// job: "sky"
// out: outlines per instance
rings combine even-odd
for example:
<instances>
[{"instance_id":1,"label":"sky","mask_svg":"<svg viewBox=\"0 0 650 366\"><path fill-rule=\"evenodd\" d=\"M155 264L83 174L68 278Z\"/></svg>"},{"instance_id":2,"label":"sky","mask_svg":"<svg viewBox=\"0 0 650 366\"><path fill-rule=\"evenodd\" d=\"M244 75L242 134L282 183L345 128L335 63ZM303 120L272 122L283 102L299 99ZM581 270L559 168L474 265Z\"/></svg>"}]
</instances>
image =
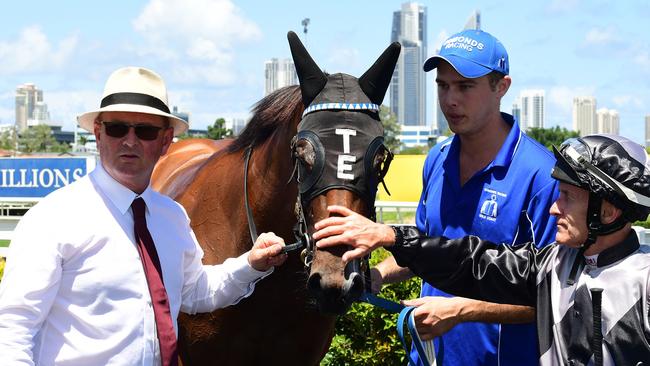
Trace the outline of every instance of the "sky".
<instances>
[{"instance_id":1,"label":"sky","mask_svg":"<svg viewBox=\"0 0 650 366\"><path fill-rule=\"evenodd\" d=\"M316 62L328 73L343 72L359 77L390 43L392 13L400 8L402 2L381 0L276 1L196 0L117 0L100 2L83 0L34 1L5 1L0 1L0 124L14 123L14 93L18 85L30 82L42 89L52 120L62 124L64 130L74 130L76 115L98 108L105 81L112 71L123 66L143 66L158 72L167 82L170 105L191 113L191 128L204 129L218 118L246 118L250 109L264 94L264 63L268 58L290 58L286 35L290 29L298 33ZM640 143L645 142L644 115L650 115L650 34L647 23L650 18L650 0L464 1L426 1L428 20L428 52L431 56L444 39L462 29L471 12L480 10L483 29L500 39L509 52L512 86L502 101L501 110L510 112L515 99L523 89L544 89L546 94L546 127L557 126L571 128L573 96L596 96L598 108L616 109L620 116L620 134ZM433 73L427 73L428 122L433 123ZM307 34L303 33L301 22L305 17L310 19Z\"/></svg>"}]
</instances>

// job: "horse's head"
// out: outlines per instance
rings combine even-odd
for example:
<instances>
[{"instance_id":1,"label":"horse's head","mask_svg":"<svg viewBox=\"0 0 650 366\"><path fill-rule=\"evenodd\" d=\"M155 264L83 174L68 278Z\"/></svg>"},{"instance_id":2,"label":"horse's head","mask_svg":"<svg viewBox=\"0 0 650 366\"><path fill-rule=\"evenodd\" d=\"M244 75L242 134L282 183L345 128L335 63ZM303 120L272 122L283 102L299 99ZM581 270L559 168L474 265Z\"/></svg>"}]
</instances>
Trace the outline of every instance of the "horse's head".
<instances>
[{"instance_id":1,"label":"horse's head","mask_svg":"<svg viewBox=\"0 0 650 366\"><path fill-rule=\"evenodd\" d=\"M354 261L344 265L340 257L350 247L344 246L323 250L317 250L311 238L314 223L329 216L327 205L340 205L374 219L374 203L378 184L386 174L392 155L383 142L383 126L379 118L379 108L391 79L400 49L399 43L392 43L365 74L358 79L349 75L340 73L328 75L322 72L294 33L287 35L299 79L305 111L292 144L293 153L296 160L299 189L297 208L299 219L299 234L307 245L302 256L309 271L308 287L316 297L320 310L331 313L342 313L361 296L368 281L365 277L367 262Z\"/></svg>"}]
</instances>

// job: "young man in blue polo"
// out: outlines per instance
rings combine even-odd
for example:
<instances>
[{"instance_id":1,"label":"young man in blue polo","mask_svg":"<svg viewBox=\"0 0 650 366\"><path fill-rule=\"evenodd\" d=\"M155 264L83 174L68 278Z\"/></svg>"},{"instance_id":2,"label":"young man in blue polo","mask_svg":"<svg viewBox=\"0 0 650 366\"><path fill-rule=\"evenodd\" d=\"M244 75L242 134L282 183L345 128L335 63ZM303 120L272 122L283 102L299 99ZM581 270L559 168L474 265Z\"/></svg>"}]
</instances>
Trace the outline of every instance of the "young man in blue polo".
<instances>
[{"instance_id":1,"label":"young man in blue polo","mask_svg":"<svg viewBox=\"0 0 650 366\"><path fill-rule=\"evenodd\" d=\"M493 242L518 244L532 242L539 247L553 242L556 229L555 220L549 215L549 209L557 196L557 182L549 175L555 161L550 151L524 134L512 116L500 111L500 101L510 87L508 55L503 45L493 36L480 30L467 30L451 36L442 46L440 53L424 62L424 71L438 70L436 79L440 105L454 136L433 147L429 153L423 169L423 190L417 211L416 223L419 230L429 236L453 238L475 235ZM531 307L497 304L451 296L424 282L420 299L406 301L406 305L419 306L418 313L426 312L434 331L438 365L484 365L517 366L538 364L534 311ZM409 270L398 266L392 256L372 269L373 289L379 290L382 284L402 281L412 276ZM358 230L348 227L346 237L370 234L361 232L369 229L360 224ZM346 216L350 213L333 208L333 212ZM329 234L317 232L313 238L318 239Z\"/></svg>"}]
</instances>

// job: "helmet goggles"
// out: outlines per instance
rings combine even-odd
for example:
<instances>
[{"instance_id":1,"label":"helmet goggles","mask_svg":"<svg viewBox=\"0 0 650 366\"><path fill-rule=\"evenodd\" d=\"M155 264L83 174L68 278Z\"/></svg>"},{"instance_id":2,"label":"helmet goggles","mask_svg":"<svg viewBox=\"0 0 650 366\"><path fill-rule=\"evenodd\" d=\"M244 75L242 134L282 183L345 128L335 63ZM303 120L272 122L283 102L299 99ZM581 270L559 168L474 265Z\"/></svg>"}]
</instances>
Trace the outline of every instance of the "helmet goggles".
<instances>
[{"instance_id":1,"label":"helmet goggles","mask_svg":"<svg viewBox=\"0 0 650 366\"><path fill-rule=\"evenodd\" d=\"M558 149L553 145L553 151L557 161L556 165L552 172L552 176L561 181L592 191L590 183L595 183L605 187L606 189L614 192L620 197L642 206L650 207L650 197L644 195L634 191L611 177L595 165L594 166L592 153L588 145L581 138L570 138L563 142ZM584 175L588 175L596 180L586 178Z\"/></svg>"}]
</instances>

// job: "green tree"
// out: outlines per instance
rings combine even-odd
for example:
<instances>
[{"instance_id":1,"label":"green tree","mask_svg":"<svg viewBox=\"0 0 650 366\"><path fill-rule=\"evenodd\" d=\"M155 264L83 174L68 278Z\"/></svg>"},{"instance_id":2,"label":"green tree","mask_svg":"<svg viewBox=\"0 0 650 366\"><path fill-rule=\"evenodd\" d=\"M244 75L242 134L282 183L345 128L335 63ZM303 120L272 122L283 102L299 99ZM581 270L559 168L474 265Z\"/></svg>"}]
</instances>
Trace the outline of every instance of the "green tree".
<instances>
[{"instance_id":1,"label":"green tree","mask_svg":"<svg viewBox=\"0 0 650 366\"><path fill-rule=\"evenodd\" d=\"M390 313L380 308L364 303L354 303L349 312L337 318L335 333L329 351L321 362L322 366L355 365L371 366L396 365L405 365L407 359L397 332L397 314ZM410 299L419 297L420 281L417 277L404 282L383 286L380 296L389 300L398 301L402 299ZM381 249L372 253L370 263L372 267L380 262L390 254L386 251Z\"/></svg>"},{"instance_id":2,"label":"green tree","mask_svg":"<svg viewBox=\"0 0 650 366\"><path fill-rule=\"evenodd\" d=\"M1 133L0 134L0 149L7 150L13 150L15 149L16 141L16 137L13 129L11 130L6 130Z\"/></svg>"},{"instance_id":3,"label":"green tree","mask_svg":"<svg viewBox=\"0 0 650 366\"><path fill-rule=\"evenodd\" d=\"M217 140L233 136L232 135L232 130L225 127L225 119L221 118L217 118L212 126L208 126L207 131L207 138Z\"/></svg>"},{"instance_id":4,"label":"green tree","mask_svg":"<svg viewBox=\"0 0 650 366\"><path fill-rule=\"evenodd\" d=\"M550 128L533 128L527 131L528 135L539 142L550 150L552 145L558 146L565 140L572 137L577 137L579 136L578 132L568 130L565 128L561 128L557 126Z\"/></svg>"},{"instance_id":5,"label":"green tree","mask_svg":"<svg viewBox=\"0 0 650 366\"><path fill-rule=\"evenodd\" d=\"M49 126L44 124L40 124L29 128L21 134L18 140L19 144L19 150L27 153L40 152L64 152L69 151L69 147L65 144L61 144L56 141Z\"/></svg>"},{"instance_id":6,"label":"green tree","mask_svg":"<svg viewBox=\"0 0 650 366\"><path fill-rule=\"evenodd\" d=\"M392 152L396 152L401 150L402 144L397 137L401 131L401 126L397 123L396 116L392 113L391 113L389 108L381 104L379 113L381 121L384 127L384 143Z\"/></svg>"},{"instance_id":7,"label":"green tree","mask_svg":"<svg viewBox=\"0 0 650 366\"><path fill-rule=\"evenodd\" d=\"M404 155L426 155L430 149L430 146L426 145L419 145L411 147L406 147L399 151L399 154Z\"/></svg>"}]
</instances>

